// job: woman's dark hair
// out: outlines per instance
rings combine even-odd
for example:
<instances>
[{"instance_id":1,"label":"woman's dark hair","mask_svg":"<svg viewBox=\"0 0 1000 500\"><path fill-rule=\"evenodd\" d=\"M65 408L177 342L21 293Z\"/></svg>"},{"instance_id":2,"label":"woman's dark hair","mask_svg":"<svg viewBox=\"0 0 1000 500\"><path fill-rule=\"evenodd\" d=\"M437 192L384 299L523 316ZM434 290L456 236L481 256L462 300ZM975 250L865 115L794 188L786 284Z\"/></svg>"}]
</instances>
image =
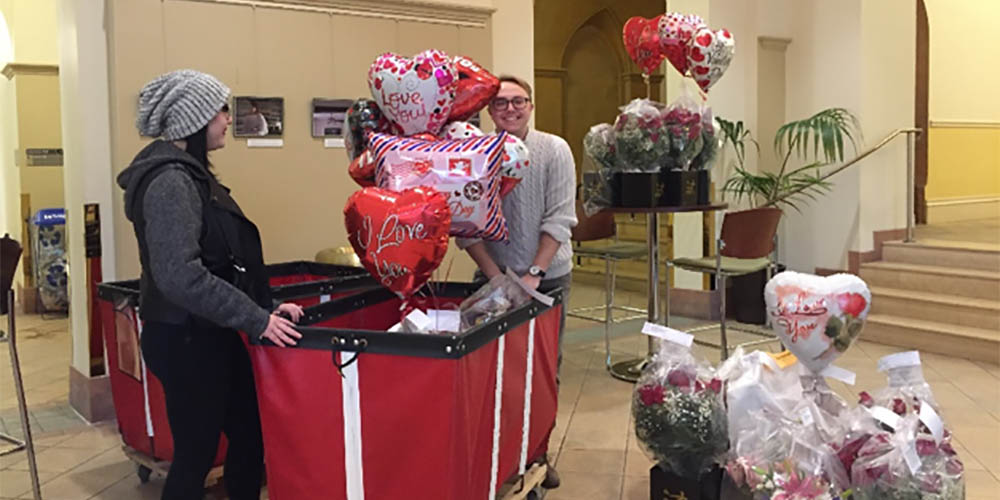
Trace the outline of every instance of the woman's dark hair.
<instances>
[{"instance_id":1,"label":"woman's dark hair","mask_svg":"<svg viewBox=\"0 0 1000 500\"><path fill-rule=\"evenodd\" d=\"M202 164L206 169L210 169L211 165L208 160L207 135L208 124L207 125L186 138L186 152L192 156Z\"/></svg>"}]
</instances>

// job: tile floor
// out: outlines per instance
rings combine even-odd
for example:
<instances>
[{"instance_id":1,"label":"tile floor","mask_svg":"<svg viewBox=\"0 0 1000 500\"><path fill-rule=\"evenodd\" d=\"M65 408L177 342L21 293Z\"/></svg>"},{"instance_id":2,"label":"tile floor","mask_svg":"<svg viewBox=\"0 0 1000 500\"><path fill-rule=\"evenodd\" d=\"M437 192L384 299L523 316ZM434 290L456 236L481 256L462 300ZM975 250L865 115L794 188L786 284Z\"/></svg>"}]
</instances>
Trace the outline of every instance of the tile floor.
<instances>
[{"instance_id":1,"label":"tile floor","mask_svg":"<svg viewBox=\"0 0 1000 500\"><path fill-rule=\"evenodd\" d=\"M557 422L550 444L550 453L562 477L562 487L547 493L547 500L638 500L648 498L648 470L651 463L640 451L630 429L629 404L632 385L612 379L604 370L602 327L573 318L568 322ZM69 344L65 321L42 321L32 316L20 322L20 350L35 430L43 498L48 500L123 499L157 499L162 485L163 477L154 477L148 484L140 484L133 464L123 455L114 423L89 426L77 418L71 425L42 417L66 402ZM956 447L967 468L967 499L972 500L1000 499L1000 366L929 354L924 355L925 374L957 439ZM856 372L859 380L854 388L834 381L833 387L851 401L859 390L874 390L884 385L884 377L875 370L875 360L898 349L861 341L845 354L837 364ZM0 456L0 499L32 498L24 452ZM617 326L612 349L615 361L643 353L646 341L637 334L641 321ZM14 404L6 344L0 344L0 414L8 431L20 424L9 416ZM576 287L571 301L576 305L597 303L601 298L598 289ZM619 294L622 301L643 307L645 299L634 294ZM696 346L699 355L714 358L718 353Z\"/></svg>"}]
</instances>

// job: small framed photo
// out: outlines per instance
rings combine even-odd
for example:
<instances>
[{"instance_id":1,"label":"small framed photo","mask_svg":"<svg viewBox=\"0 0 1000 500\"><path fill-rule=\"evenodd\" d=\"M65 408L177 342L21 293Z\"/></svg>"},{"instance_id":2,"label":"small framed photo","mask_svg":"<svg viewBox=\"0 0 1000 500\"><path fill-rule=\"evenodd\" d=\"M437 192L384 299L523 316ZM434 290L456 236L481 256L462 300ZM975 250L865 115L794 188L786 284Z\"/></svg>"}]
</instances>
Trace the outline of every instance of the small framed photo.
<instances>
[{"instance_id":1,"label":"small framed photo","mask_svg":"<svg viewBox=\"0 0 1000 500\"><path fill-rule=\"evenodd\" d=\"M354 100L346 99L331 99L315 98L312 102L311 125L312 137L342 137L344 133L346 116L347 111L351 106Z\"/></svg>"},{"instance_id":2,"label":"small framed photo","mask_svg":"<svg viewBox=\"0 0 1000 500\"><path fill-rule=\"evenodd\" d=\"M233 132L235 137L280 137L283 133L284 107L283 97L267 97L237 96L234 100L235 112L233 116L234 123Z\"/></svg>"}]
</instances>

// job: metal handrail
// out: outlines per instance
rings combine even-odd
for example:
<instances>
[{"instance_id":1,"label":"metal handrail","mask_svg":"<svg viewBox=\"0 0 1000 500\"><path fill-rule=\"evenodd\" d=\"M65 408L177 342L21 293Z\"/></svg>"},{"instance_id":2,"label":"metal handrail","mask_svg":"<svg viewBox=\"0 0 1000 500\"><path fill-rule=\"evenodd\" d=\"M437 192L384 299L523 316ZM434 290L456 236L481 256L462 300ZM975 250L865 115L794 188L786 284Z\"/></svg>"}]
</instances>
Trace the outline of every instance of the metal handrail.
<instances>
[{"instance_id":1,"label":"metal handrail","mask_svg":"<svg viewBox=\"0 0 1000 500\"><path fill-rule=\"evenodd\" d=\"M914 218L914 184L915 176L914 169L916 136L924 131L920 128L902 128L896 130L888 135L876 145L846 163L823 175L823 179L828 178L855 164L884 147L896 137L903 134L907 134L907 221L905 242L913 242ZM791 191L782 197L787 198L811 187L807 185Z\"/></svg>"}]
</instances>

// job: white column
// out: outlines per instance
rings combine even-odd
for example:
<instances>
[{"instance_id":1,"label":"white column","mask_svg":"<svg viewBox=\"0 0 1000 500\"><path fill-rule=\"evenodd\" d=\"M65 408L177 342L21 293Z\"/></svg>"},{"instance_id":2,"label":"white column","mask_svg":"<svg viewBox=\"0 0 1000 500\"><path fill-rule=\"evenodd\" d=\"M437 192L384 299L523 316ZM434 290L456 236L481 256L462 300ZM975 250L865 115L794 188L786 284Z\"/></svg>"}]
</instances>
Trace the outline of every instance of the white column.
<instances>
[{"instance_id":1,"label":"white column","mask_svg":"<svg viewBox=\"0 0 1000 500\"><path fill-rule=\"evenodd\" d=\"M71 367L81 374L89 376L90 355L89 348L89 318L84 241L83 206L88 203L99 203L102 222L102 272L104 280L113 280L115 276L115 259L111 201L114 196L110 147L107 46L104 25L104 0L83 3L72 0L59 0L59 39L60 93L62 110L62 133L64 153L64 184L67 219L67 247L70 275L70 328L73 341Z\"/></svg>"}]
</instances>

